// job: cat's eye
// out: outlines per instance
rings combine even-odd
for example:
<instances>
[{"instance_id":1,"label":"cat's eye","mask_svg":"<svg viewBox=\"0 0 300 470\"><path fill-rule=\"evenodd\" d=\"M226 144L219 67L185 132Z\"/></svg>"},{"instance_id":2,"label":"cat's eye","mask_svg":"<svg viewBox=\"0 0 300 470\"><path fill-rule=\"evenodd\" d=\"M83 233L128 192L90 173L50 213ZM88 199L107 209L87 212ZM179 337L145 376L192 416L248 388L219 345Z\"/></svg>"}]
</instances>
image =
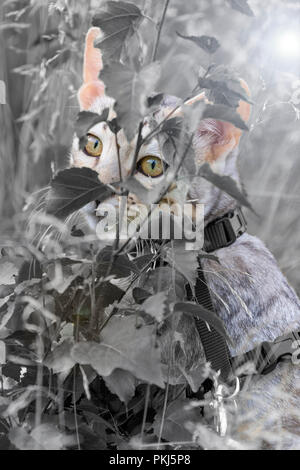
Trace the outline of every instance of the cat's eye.
<instances>
[{"instance_id":1,"label":"cat's eye","mask_svg":"<svg viewBox=\"0 0 300 470\"><path fill-rule=\"evenodd\" d=\"M103 145L101 140L97 137L91 134L87 134L87 143L85 147L85 153L88 155L92 157L100 157L102 153L103 149Z\"/></svg>"},{"instance_id":2,"label":"cat's eye","mask_svg":"<svg viewBox=\"0 0 300 470\"><path fill-rule=\"evenodd\" d=\"M154 178L161 176L164 172L166 168L166 164L159 157L153 156L146 156L138 162L137 166L137 170L146 176L148 176Z\"/></svg>"}]
</instances>

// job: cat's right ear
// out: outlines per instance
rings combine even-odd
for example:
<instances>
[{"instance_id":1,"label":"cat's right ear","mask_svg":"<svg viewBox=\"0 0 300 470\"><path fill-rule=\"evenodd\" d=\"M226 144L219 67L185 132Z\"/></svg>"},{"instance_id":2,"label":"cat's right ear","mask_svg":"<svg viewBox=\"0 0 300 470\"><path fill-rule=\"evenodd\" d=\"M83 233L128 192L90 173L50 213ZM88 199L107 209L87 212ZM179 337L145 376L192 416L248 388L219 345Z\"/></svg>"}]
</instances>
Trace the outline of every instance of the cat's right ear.
<instances>
[{"instance_id":1,"label":"cat's right ear","mask_svg":"<svg viewBox=\"0 0 300 470\"><path fill-rule=\"evenodd\" d=\"M221 157L225 157L238 146L242 133L241 129L226 121L220 121L213 119L203 119L200 123L195 136L197 158L199 163L205 161L212 163L218 161ZM251 111L251 105L247 102L243 100L240 100L237 112L245 123L247 123L250 117ZM185 104L192 105L198 101L206 101L205 94L200 94ZM250 91L248 86L245 81L240 80L240 84L250 98Z\"/></svg>"},{"instance_id":2,"label":"cat's right ear","mask_svg":"<svg viewBox=\"0 0 300 470\"><path fill-rule=\"evenodd\" d=\"M105 84L99 79L99 75L103 68L102 55L100 49L94 46L95 40L101 36L101 30L95 27L91 27L86 36L84 59L83 76L83 84L80 89L78 95L81 110L89 110L96 99L105 95Z\"/></svg>"}]
</instances>

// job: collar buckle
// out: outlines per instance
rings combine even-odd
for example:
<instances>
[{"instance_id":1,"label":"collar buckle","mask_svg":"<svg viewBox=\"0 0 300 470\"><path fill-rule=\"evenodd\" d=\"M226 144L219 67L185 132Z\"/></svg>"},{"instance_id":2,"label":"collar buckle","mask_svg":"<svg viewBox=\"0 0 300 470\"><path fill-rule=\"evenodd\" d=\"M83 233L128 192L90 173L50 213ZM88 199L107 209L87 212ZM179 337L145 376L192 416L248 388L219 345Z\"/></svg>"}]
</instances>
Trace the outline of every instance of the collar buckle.
<instances>
[{"instance_id":1,"label":"collar buckle","mask_svg":"<svg viewBox=\"0 0 300 470\"><path fill-rule=\"evenodd\" d=\"M284 335L276 339L275 342L271 343L266 342L262 344L262 350L265 357L265 366L261 373L264 375L272 371L277 365L281 361L287 358L287 356L293 357L295 346L300 344L300 339L299 331L294 331L287 335Z\"/></svg>"},{"instance_id":2,"label":"collar buckle","mask_svg":"<svg viewBox=\"0 0 300 470\"><path fill-rule=\"evenodd\" d=\"M247 222L241 209L240 207L236 208L234 212L229 215L229 219L236 238L236 239L246 232L247 228Z\"/></svg>"},{"instance_id":3,"label":"collar buckle","mask_svg":"<svg viewBox=\"0 0 300 470\"><path fill-rule=\"evenodd\" d=\"M247 228L247 223L241 208L238 207L224 216L208 224L205 230L205 251L209 253L218 249L227 247L233 244L242 234L246 232Z\"/></svg>"}]
</instances>

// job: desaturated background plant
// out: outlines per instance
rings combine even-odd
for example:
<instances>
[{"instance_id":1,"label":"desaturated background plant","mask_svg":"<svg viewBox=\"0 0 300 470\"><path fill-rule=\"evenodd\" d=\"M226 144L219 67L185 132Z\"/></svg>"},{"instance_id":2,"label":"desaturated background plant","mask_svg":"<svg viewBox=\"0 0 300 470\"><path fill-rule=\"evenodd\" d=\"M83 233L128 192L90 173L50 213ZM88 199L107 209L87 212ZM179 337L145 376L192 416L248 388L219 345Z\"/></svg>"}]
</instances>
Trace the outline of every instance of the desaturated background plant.
<instances>
[{"instance_id":1,"label":"desaturated background plant","mask_svg":"<svg viewBox=\"0 0 300 470\"><path fill-rule=\"evenodd\" d=\"M1 229L0 288L0 449L122 449L156 447L165 443L174 448L241 448L237 440L222 441L202 420L198 410L185 399L185 387L180 381L171 360L168 366L162 364L157 339L160 322L167 317L181 313L184 284L195 281L196 261L193 253L182 256L181 247L163 248L153 254L144 252L130 261L126 250L107 248L84 238L75 223L70 236L64 224L51 216L66 217L92 199L82 187L82 172L58 172L68 165L68 155L74 131L82 138L95 116L80 115L76 95L81 82L84 35L92 23L101 27L106 36L101 45L106 65L104 76L113 96L118 99L118 121L129 136L134 134L145 111L141 93L157 91L186 98L195 90L206 89L217 105L225 106L230 120L236 123L236 99L229 76L222 72L217 77L215 66L223 65L233 67L250 84L253 113L249 130L241 142L241 172L248 198L255 211L247 210L251 232L261 237L275 254L282 269L296 289L300 292L298 219L300 199L299 166L300 59L279 50L278 36L291 28L299 27L300 1L216 0L166 1L140 0L128 7L134 18L125 17L123 25L112 19L111 27L118 33L112 41L103 24L103 7L113 10L113 5L100 0L81 2L77 0L4 0L0 7L0 78L6 85L7 104L0 106L0 205ZM49 185L55 174L52 184L55 198L46 216L42 206L35 207L34 216L23 210L25 204L30 205L32 194ZM209 370L191 371L182 366L181 373L195 392ZM107 197L108 192L90 172L88 176L97 199ZM132 97L120 92L120 85L126 78L129 87L134 76L140 86ZM249 202L227 182L217 182L249 208ZM74 207L74 194L67 185L79 186L79 206ZM46 226L50 222L61 236L49 237ZM185 349L179 335L174 335L174 346ZM24 228L24 218L32 217L27 233ZM168 260L169 266L159 265L160 256ZM70 199L67 208L60 201L67 195ZM149 67L146 82L142 67ZM215 327L225 335L222 325L217 323ZM176 127L162 129L166 135ZM156 264L155 274L148 269Z\"/></svg>"}]
</instances>

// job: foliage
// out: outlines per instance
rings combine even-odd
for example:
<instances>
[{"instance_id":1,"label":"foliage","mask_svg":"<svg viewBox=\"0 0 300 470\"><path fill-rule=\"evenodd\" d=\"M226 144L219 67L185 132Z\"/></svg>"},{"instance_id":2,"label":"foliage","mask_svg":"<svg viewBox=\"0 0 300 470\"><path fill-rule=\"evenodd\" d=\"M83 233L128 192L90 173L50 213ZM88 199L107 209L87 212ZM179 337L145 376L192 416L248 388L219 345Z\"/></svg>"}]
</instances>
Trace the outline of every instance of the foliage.
<instances>
[{"instance_id":1,"label":"foliage","mask_svg":"<svg viewBox=\"0 0 300 470\"><path fill-rule=\"evenodd\" d=\"M75 211L80 209L90 202L96 200L105 200L114 192L99 181L97 174L93 171L87 168L80 169L78 168L73 168L71 169L62 171L52 180L52 188L47 201L47 211L58 218L65 218Z\"/></svg>"},{"instance_id":2,"label":"foliage","mask_svg":"<svg viewBox=\"0 0 300 470\"><path fill-rule=\"evenodd\" d=\"M206 52L210 54L213 54L219 49L220 45L217 39L216 38L204 35L202 36L186 36L178 32L177 31L177 35L183 39L189 40L195 43L196 44Z\"/></svg>"},{"instance_id":3,"label":"foliage","mask_svg":"<svg viewBox=\"0 0 300 470\"><path fill-rule=\"evenodd\" d=\"M121 60L123 50L127 48L130 40L137 30L143 18L141 10L135 5L133 3L108 1L105 6L105 9L100 8L93 18L92 22L93 26L99 27L104 34L104 37L99 40L96 44L100 49L104 56L105 61L107 62L112 59L115 61Z\"/></svg>"},{"instance_id":4,"label":"foliage","mask_svg":"<svg viewBox=\"0 0 300 470\"><path fill-rule=\"evenodd\" d=\"M203 421L198 407L193 408L185 393L187 382L195 392L211 372L204 363L195 371L187 361L189 340L179 326L183 316L199 316L227 336L223 324L203 308L190 302L186 295L186 286L194 287L198 259L193 252L183 252L181 245L171 242L155 247L147 246L137 253L128 246L108 247L90 238L75 220L71 232L61 222L92 201L103 201L120 189L115 185L103 185L91 169L65 169L74 127L82 148L87 129L101 121L107 122L115 132L122 126L129 140L135 136L143 119L172 88L184 100L205 88L211 103L196 110L197 118L213 118L230 122L242 129L249 130L236 111L240 99L249 100L236 78L221 63L235 62L229 51L248 47L239 36L231 46L234 34L250 23L253 12L246 0L231 0L227 2L203 2L202 16L213 17L211 8L228 15L236 14L238 19L228 33L230 45L214 35L213 24L205 29L205 23L194 17L195 1L184 7L179 0L170 5L158 43L157 27L161 21L162 9L158 2L87 2L57 0L50 3L26 0L13 2L15 6L2 7L6 20L0 27L8 44L5 62L15 64L9 72L10 84L9 97L14 123L6 110L1 108L6 147L1 160L4 176L1 181L1 190L8 206L2 209L6 237L0 260L0 363L2 368L0 383L0 448L33 449L126 449L164 441L166 447L178 447L178 441L193 449L207 446L195 439L195 428L203 425L207 431L210 424ZM132 190L144 201L153 202L161 198L179 172L207 179L250 209L248 199L232 179L214 173L205 165L196 174L193 167L189 125L195 115L172 119L162 125L152 120L152 131L160 141L165 152L172 148L176 168L165 185L152 194L131 178L123 182L122 191ZM77 114L75 96L78 89L84 34L91 23L101 28L103 35L97 45L102 50L105 66L102 78L107 85L108 93L116 99L117 121L108 121L107 111L100 116L85 112ZM11 214L19 214L27 195L49 183L52 177L51 188L45 202L47 216L40 205L30 219L28 235ZM165 324L170 324L173 331L171 339L166 335ZM16 88L25 89L23 96L13 96ZM154 48L158 50L158 61L152 62ZM145 138L140 136L137 142L137 153ZM57 231L52 239L48 221ZM25 60L24 43L31 50ZM257 147L263 145L258 128ZM174 350L180 359L174 366ZM255 104L263 107L268 98ZM210 430L211 441L218 437ZM201 65L201 71L195 70L195 63ZM258 123L262 119L257 110ZM15 154L15 160L6 157Z\"/></svg>"}]
</instances>

